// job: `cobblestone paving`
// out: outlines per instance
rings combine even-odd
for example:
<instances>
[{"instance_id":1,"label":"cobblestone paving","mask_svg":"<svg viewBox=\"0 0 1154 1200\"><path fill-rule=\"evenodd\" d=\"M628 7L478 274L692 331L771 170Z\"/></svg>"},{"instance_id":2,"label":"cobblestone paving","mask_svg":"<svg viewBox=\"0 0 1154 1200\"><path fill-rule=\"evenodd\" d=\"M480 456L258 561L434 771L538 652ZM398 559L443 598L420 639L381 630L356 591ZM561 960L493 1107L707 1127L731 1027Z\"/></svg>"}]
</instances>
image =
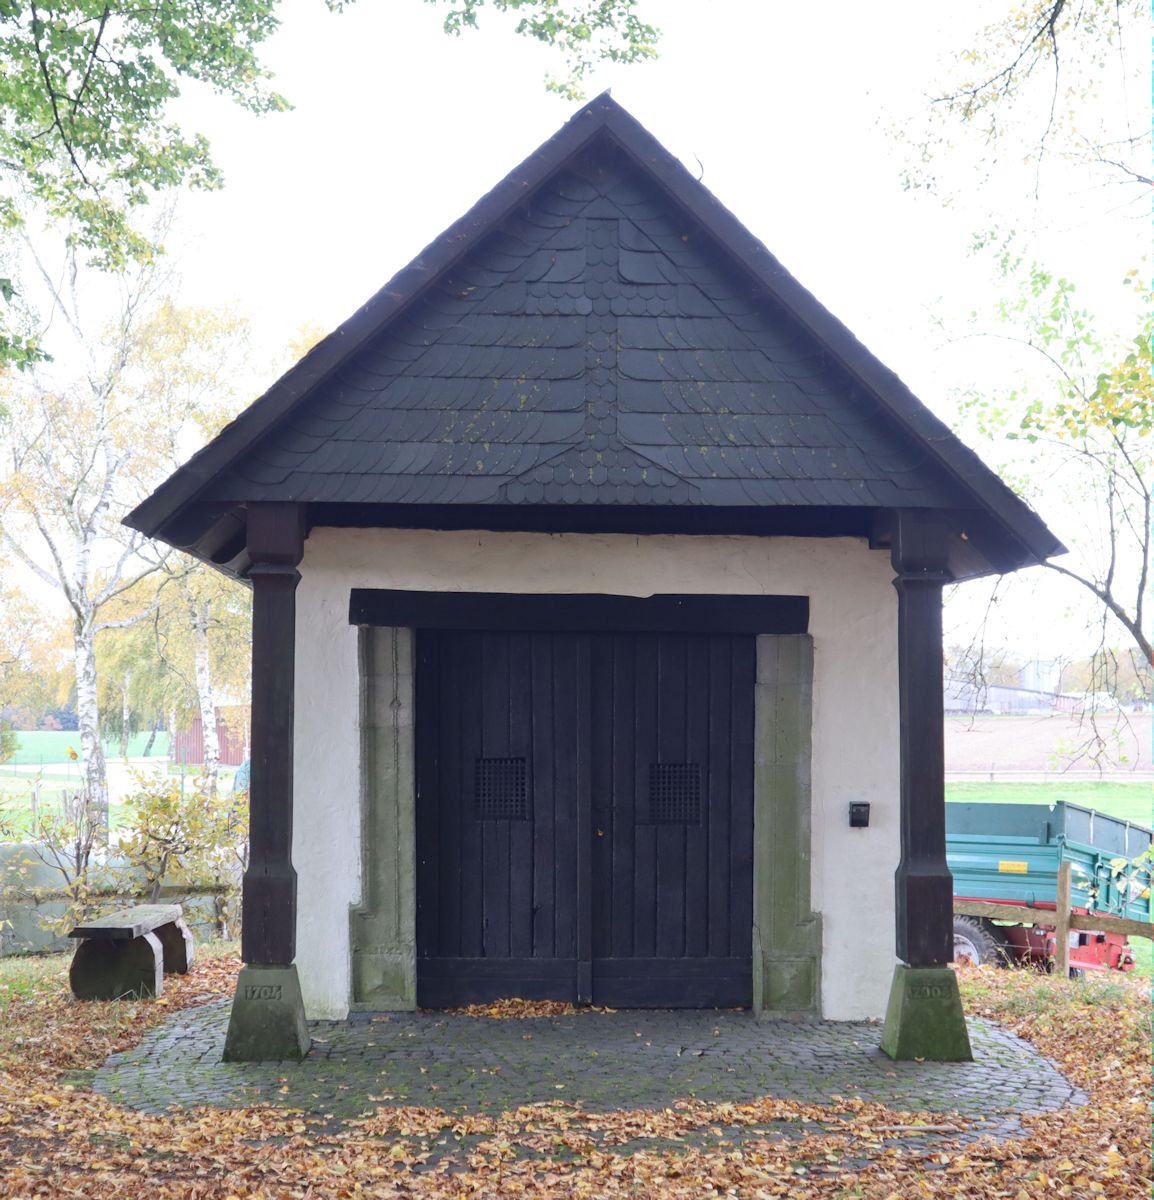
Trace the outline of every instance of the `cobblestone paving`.
<instances>
[{"instance_id":1,"label":"cobblestone paving","mask_svg":"<svg viewBox=\"0 0 1154 1200\"><path fill-rule=\"evenodd\" d=\"M89 1080L96 1091L131 1107L159 1113L173 1106L273 1104L313 1112L335 1125L383 1105L415 1105L496 1114L524 1103L561 1100L594 1111L669 1107L677 1098L742 1102L766 1095L816 1104L854 1095L899 1109L957 1113L973 1122L966 1139L986 1134L1007 1138L1021 1131L1019 1117L1084 1102L1084 1096L1028 1044L991 1023L972 1018L970 1028L976 1061L970 1064L894 1063L879 1051L879 1024L758 1022L744 1012L625 1011L520 1020L492 1020L440 1013L399 1014L311 1024L313 1047L303 1064L225 1064L220 1061L230 1003L224 1001L175 1014L132 1050L112 1056Z\"/></svg>"}]
</instances>

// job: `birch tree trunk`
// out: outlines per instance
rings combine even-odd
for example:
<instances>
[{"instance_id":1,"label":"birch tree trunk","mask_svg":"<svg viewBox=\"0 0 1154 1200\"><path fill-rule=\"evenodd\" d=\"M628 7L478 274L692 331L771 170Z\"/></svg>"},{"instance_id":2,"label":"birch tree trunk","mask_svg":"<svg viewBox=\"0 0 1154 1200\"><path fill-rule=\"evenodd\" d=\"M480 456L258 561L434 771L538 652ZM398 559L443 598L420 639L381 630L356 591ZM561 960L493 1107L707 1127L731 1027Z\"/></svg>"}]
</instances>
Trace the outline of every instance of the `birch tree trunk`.
<instances>
[{"instance_id":1,"label":"birch tree trunk","mask_svg":"<svg viewBox=\"0 0 1154 1200\"><path fill-rule=\"evenodd\" d=\"M102 839L107 836L109 817L109 799L105 758L99 734L95 637L91 622L78 619L74 623L74 648L76 673L78 729L81 743L84 786L84 800L93 815L93 825L99 825L103 832Z\"/></svg>"},{"instance_id":2,"label":"birch tree trunk","mask_svg":"<svg viewBox=\"0 0 1154 1200\"><path fill-rule=\"evenodd\" d=\"M121 759L127 759L128 755L130 732L131 710L129 696L132 676L132 672L126 672L123 677L121 688L122 696L121 729L120 738L120 755Z\"/></svg>"},{"instance_id":3,"label":"birch tree trunk","mask_svg":"<svg viewBox=\"0 0 1154 1200\"><path fill-rule=\"evenodd\" d=\"M6 425L0 468L0 548L64 597L72 613L79 732L84 761L85 799L99 818L107 822L109 803L106 766L99 733L95 640L105 630L130 628L157 611L162 600L157 589L147 600L133 589L166 567L169 552L120 527L117 517L135 504L183 458L183 441L229 375L224 365L234 351L239 324L196 311L180 310L159 296L164 279L143 266L122 279L120 313L95 336L82 317L78 281L82 276L73 246L66 249L63 269L45 263L25 234L25 251L40 277L56 323L56 335L67 341L69 353L6 378L5 408L19 407L19 418ZM212 681L205 652L203 686L196 665L212 783L219 765ZM197 637L207 644L207 610ZM121 749L127 750L127 718Z\"/></svg>"},{"instance_id":4,"label":"birch tree trunk","mask_svg":"<svg viewBox=\"0 0 1154 1200\"><path fill-rule=\"evenodd\" d=\"M217 732L217 708L212 678L208 632L210 623L211 603L208 599L191 600L189 605L194 643L194 653L196 685L203 737L204 771L205 788L209 796L216 797L220 760L220 750Z\"/></svg>"}]
</instances>

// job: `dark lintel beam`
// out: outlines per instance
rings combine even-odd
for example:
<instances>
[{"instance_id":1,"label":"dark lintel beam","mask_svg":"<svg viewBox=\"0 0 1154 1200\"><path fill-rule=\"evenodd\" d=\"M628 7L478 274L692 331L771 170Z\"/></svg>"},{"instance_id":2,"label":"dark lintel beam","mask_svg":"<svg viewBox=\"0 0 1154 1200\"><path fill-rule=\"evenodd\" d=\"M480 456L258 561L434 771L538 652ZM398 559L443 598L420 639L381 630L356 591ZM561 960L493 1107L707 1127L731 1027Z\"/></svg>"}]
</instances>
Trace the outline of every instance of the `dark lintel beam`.
<instances>
[{"instance_id":1,"label":"dark lintel beam","mask_svg":"<svg viewBox=\"0 0 1154 1200\"><path fill-rule=\"evenodd\" d=\"M798 634L808 632L809 598L805 596L721 595L662 595L639 597L592 594L448 593L374 589L352 589L349 623L364 626L511 630L520 631L708 632Z\"/></svg>"}]
</instances>

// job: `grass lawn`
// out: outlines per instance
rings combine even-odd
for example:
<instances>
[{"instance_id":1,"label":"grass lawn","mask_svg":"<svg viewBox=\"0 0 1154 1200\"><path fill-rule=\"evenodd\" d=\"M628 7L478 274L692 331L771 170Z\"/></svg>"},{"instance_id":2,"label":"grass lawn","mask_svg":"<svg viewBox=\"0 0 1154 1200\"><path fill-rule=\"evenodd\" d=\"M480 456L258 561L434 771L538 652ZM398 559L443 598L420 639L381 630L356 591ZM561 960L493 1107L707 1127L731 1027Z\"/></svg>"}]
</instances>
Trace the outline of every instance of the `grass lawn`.
<instances>
[{"instance_id":1,"label":"grass lawn","mask_svg":"<svg viewBox=\"0 0 1154 1200\"><path fill-rule=\"evenodd\" d=\"M1154 818L1154 788L1145 783L1081 782L1072 781L1067 783L966 783L946 782L946 801L985 803L1022 803L1045 804L1063 801L1094 809L1115 817L1150 827Z\"/></svg>"},{"instance_id":2,"label":"grass lawn","mask_svg":"<svg viewBox=\"0 0 1154 1200\"><path fill-rule=\"evenodd\" d=\"M42 763L58 763L68 761L70 748L79 753L80 747L79 733L75 731L17 731L17 750L7 763L21 765L38 765ZM128 757L142 757L151 733L145 732L131 736L128 745ZM167 755L169 747L169 735L164 732L158 732L150 756L161 757ZM104 742L105 756L115 759L120 757L120 744L118 738Z\"/></svg>"},{"instance_id":3,"label":"grass lawn","mask_svg":"<svg viewBox=\"0 0 1154 1200\"><path fill-rule=\"evenodd\" d=\"M26 830L30 818L32 787L29 779L0 776L0 816L5 822L10 821L22 830ZM64 780L54 781L46 775L39 792L41 813L58 812L59 795L66 790ZM117 829L124 821L127 810L126 804L113 801L110 805L109 816L110 828Z\"/></svg>"},{"instance_id":4,"label":"grass lawn","mask_svg":"<svg viewBox=\"0 0 1154 1200\"><path fill-rule=\"evenodd\" d=\"M9 790L30 790L33 782L38 779L45 785L55 785L62 787L70 784L77 785L82 777L79 768L71 773L42 771L32 766L19 766L13 767L11 763L5 763L0 769L0 789Z\"/></svg>"}]
</instances>

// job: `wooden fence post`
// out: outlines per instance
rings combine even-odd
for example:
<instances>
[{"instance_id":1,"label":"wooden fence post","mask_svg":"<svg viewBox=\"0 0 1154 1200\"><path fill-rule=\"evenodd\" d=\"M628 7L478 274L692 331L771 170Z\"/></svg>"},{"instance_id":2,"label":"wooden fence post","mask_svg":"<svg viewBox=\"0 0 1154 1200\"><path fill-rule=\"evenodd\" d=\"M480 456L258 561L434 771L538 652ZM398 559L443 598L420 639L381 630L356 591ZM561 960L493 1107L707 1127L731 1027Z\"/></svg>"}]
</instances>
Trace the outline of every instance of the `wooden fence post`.
<instances>
[{"instance_id":1,"label":"wooden fence post","mask_svg":"<svg viewBox=\"0 0 1154 1200\"><path fill-rule=\"evenodd\" d=\"M1071 903L1071 862L1064 861L1059 864L1056 904L1054 972L1061 980L1069 979L1069 946Z\"/></svg>"}]
</instances>

